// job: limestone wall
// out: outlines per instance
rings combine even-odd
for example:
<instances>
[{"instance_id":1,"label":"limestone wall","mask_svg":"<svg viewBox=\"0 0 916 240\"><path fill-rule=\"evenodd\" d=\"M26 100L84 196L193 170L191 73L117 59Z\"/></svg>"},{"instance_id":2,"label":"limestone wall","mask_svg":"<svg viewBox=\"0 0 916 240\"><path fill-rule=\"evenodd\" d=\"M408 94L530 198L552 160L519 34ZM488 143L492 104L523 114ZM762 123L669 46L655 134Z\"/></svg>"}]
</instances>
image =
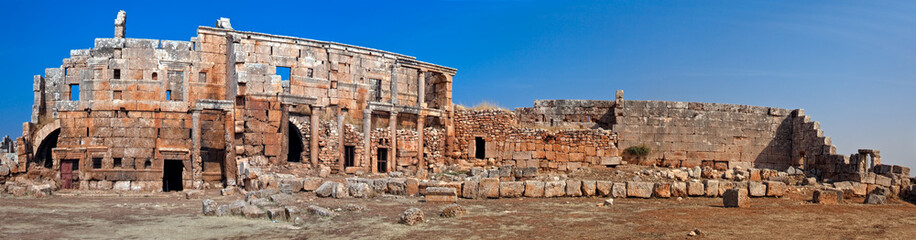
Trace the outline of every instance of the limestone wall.
<instances>
[{"instance_id":1,"label":"limestone wall","mask_svg":"<svg viewBox=\"0 0 916 240\"><path fill-rule=\"evenodd\" d=\"M651 162L673 167L707 165L722 169L729 168L734 166L784 169L791 165L792 133L792 120L789 115L790 111L785 109L726 104L653 101L625 101L617 116L616 124L613 128L620 136L619 146L622 150L632 146L643 145L650 147L652 151L647 159Z\"/></svg>"}]
</instances>

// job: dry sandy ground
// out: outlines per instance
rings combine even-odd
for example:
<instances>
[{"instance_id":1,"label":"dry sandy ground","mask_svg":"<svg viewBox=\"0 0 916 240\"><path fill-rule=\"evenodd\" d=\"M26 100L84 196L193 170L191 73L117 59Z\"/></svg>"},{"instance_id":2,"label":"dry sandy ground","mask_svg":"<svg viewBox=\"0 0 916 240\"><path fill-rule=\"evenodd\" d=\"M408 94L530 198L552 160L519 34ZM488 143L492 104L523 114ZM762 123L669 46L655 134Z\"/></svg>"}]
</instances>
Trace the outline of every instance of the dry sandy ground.
<instances>
[{"instance_id":1,"label":"dry sandy ground","mask_svg":"<svg viewBox=\"0 0 916 240\"><path fill-rule=\"evenodd\" d=\"M0 197L0 239L50 239L65 238L88 239L247 239L532 239L641 239L645 238L685 239L690 231L698 228L704 235L694 238L726 239L913 239L916 235L916 206L898 200L880 207L853 203L831 206L814 205L805 201L810 195L798 192L787 198L753 199L751 209L725 209L720 198L687 198L682 201L671 199L617 199L612 207L597 207L602 198L460 200L459 204L467 207L469 214L455 218L442 218L437 215L445 205L421 202L420 198L387 196L373 199L320 199L309 193L296 194L302 208L311 204L340 209L350 202L366 206L366 210L354 212L340 211L340 216L330 219L306 216L306 224L301 226L235 217L207 217L199 215L202 201L182 199L182 195L161 193L148 196L119 197L115 196L90 197L82 196L53 197L40 199ZM427 221L415 226L397 224L398 215L409 207L419 207L425 212ZM216 192L208 192L207 196L224 205L240 197L219 197Z\"/></svg>"}]
</instances>

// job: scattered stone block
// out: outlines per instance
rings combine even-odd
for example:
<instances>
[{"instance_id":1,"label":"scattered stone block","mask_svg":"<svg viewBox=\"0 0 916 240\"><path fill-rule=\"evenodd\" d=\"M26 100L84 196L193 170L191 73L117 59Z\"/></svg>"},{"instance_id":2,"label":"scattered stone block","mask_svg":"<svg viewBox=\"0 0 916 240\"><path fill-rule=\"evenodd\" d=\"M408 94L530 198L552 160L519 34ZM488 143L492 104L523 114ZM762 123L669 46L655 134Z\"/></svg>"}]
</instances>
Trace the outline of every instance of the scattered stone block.
<instances>
[{"instance_id":1,"label":"scattered stone block","mask_svg":"<svg viewBox=\"0 0 916 240\"><path fill-rule=\"evenodd\" d=\"M348 196L347 190L344 186L344 184L335 182L328 181L324 183L315 191L317 196L322 197L344 198Z\"/></svg>"},{"instance_id":2,"label":"scattered stone block","mask_svg":"<svg viewBox=\"0 0 916 240\"><path fill-rule=\"evenodd\" d=\"M581 183L581 188L582 196L584 196L588 197L595 196L597 187L597 181L591 180L583 180Z\"/></svg>"},{"instance_id":3,"label":"scattered stone block","mask_svg":"<svg viewBox=\"0 0 916 240\"><path fill-rule=\"evenodd\" d=\"M233 202L228 206L229 208L229 210L232 215L242 215L242 208L243 208L248 205L248 203L242 200L238 200Z\"/></svg>"},{"instance_id":4,"label":"scattered stone block","mask_svg":"<svg viewBox=\"0 0 916 240\"><path fill-rule=\"evenodd\" d=\"M766 196L771 197L781 197L786 194L787 188L786 184L782 182L772 181L766 181L767 189L767 191Z\"/></svg>"},{"instance_id":5,"label":"scattered stone block","mask_svg":"<svg viewBox=\"0 0 916 240\"><path fill-rule=\"evenodd\" d=\"M405 224L411 226L424 222L424 215L423 211L417 208L411 208L409 209L408 209L401 215L399 219L399 223Z\"/></svg>"},{"instance_id":6,"label":"scattered stone block","mask_svg":"<svg viewBox=\"0 0 916 240\"><path fill-rule=\"evenodd\" d=\"M480 198L480 194L478 192L478 181L465 181L463 184L462 191L462 195L461 197L469 199L476 199Z\"/></svg>"},{"instance_id":7,"label":"scattered stone block","mask_svg":"<svg viewBox=\"0 0 916 240\"><path fill-rule=\"evenodd\" d=\"M766 186L764 183L760 182L748 182L748 186L749 194L752 197L762 197L766 196Z\"/></svg>"},{"instance_id":8,"label":"scattered stone block","mask_svg":"<svg viewBox=\"0 0 916 240\"><path fill-rule=\"evenodd\" d=\"M288 217L286 214L286 210L283 208L277 207L275 208L270 208L266 210L269 219L271 220L278 221L288 221Z\"/></svg>"},{"instance_id":9,"label":"scattered stone block","mask_svg":"<svg viewBox=\"0 0 916 240\"><path fill-rule=\"evenodd\" d=\"M203 191L199 190L187 190L185 191L186 199L198 199L203 195ZM129 184L128 185L129 187Z\"/></svg>"},{"instance_id":10,"label":"scattered stone block","mask_svg":"<svg viewBox=\"0 0 916 240\"><path fill-rule=\"evenodd\" d=\"M564 181L547 181L549 182L545 182L545 197L561 197L565 195L566 182Z\"/></svg>"},{"instance_id":11,"label":"scattered stone block","mask_svg":"<svg viewBox=\"0 0 916 240\"><path fill-rule=\"evenodd\" d=\"M388 193L394 195L407 195L406 184L406 180L404 179L392 179L388 181Z\"/></svg>"},{"instance_id":12,"label":"scattered stone block","mask_svg":"<svg viewBox=\"0 0 916 240\"><path fill-rule=\"evenodd\" d=\"M627 197L650 198L652 197L652 192L654 184L649 182L639 182L631 181L626 183L627 187Z\"/></svg>"},{"instance_id":13,"label":"scattered stone block","mask_svg":"<svg viewBox=\"0 0 916 240\"><path fill-rule=\"evenodd\" d=\"M291 218L295 216L298 216L300 212L299 208L295 206L285 206L284 209L286 213L287 216Z\"/></svg>"},{"instance_id":14,"label":"scattered stone block","mask_svg":"<svg viewBox=\"0 0 916 240\"><path fill-rule=\"evenodd\" d=\"M727 189L723 195L723 204L725 207L738 208L745 208L750 207L750 199L748 195L748 191L745 189Z\"/></svg>"},{"instance_id":15,"label":"scattered stone block","mask_svg":"<svg viewBox=\"0 0 916 240\"><path fill-rule=\"evenodd\" d=\"M515 198L522 197L524 193L525 189L525 182L500 182L500 197L507 198Z\"/></svg>"},{"instance_id":16,"label":"scattered stone block","mask_svg":"<svg viewBox=\"0 0 916 240\"><path fill-rule=\"evenodd\" d=\"M886 195L870 194L868 194L865 199L865 204L874 204L876 205L885 204L887 200L886 199Z\"/></svg>"},{"instance_id":17,"label":"scattered stone block","mask_svg":"<svg viewBox=\"0 0 916 240\"><path fill-rule=\"evenodd\" d=\"M303 190L311 192L312 191L316 191L323 183L325 181L321 178L312 177L308 177L303 179Z\"/></svg>"},{"instance_id":18,"label":"scattered stone block","mask_svg":"<svg viewBox=\"0 0 916 240\"><path fill-rule=\"evenodd\" d=\"M719 192L719 181L715 180L704 180L705 190L704 196L708 197L717 197Z\"/></svg>"},{"instance_id":19,"label":"scattered stone block","mask_svg":"<svg viewBox=\"0 0 916 240\"><path fill-rule=\"evenodd\" d=\"M669 183L655 183L654 188L653 194L655 197L664 198L670 198L671 196L671 184Z\"/></svg>"},{"instance_id":20,"label":"scattered stone block","mask_svg":"<svg viewBox=\"0 0 916 240\"><path fill-rule=\"evenodd\" d=\"M405 184L406 182L406 191L407 195L412 196L416 196L419 192L419 180L415 178L407 178Z\"/></svg>"},{"instance_id":21,"label":"scattered stone block","mask_svg":"<svg viewBox=\"0 0 916 240\"><path fill-rule=\"evenodd\" d=\"M609 181L597 181L596 184L596 196L606 197L607 196L611 196L611 192L613 185L613 183Z\"/></svg>"},{"instance_id":22,"label":"scattered stone block","mask_svg":"<svg viewBox=\"0 0 916 240\"><path fill-rule=\"evenodd\" d=\"M688 196L701 196L705 195L705 187L703 183L695 181L689 181L691 182L687 182L687 192Z\"/></svg>"},{"instance_id":23,"label":"scattered stone block","mask_svg":"<svg viewBox=\"0 0 916 240\"><path fill-rule=\"evenodd\" d=\"M573 197L577 197L582 196L582 188L581 190L582 181L578 180L566 180L566 196Z\"/></svg>"},{"instance_id":24,"label":"scattered stone block","mask_svg":"<svg viewBox=\"0 0 916 240\"><path fill-rule=\"evenodd\" d=\"M455 204L451 204L443 208L443 209L440 215L441 217L448 218L462 216L467 214L467 210L463 207L459 205Z\"/></svg>"},{"instance_id":25,"label":"scattered stone block","mask_svg":"<svg viewBox=\"0 0 916 240\"><path fill-rule=\"evenodd\" d=\"M305 210L309 213L322 217L334 217L338 214L329 209L315 205L311 205Z\"/></svg>"},{"instance_id":26,"label":"scattered stone block","mask_svg":"<svg viewBox=\"0 0 916 240\"><path fill-rule=\"evenodd\" d=\"M611 196L615 198L626 198L627 196L627 187L625 182L614 182L612 186L611 192Z\"/></svg>"},{"instance_id":27,"label":"scattered stone block","mask_svg":"<svg viewBox=\"0 0 916 240\"><path fill-rule=\"evenodd\" d=\"M685 182L674 182L671 186L671 196L674 197L687 197L688 195L687 187L687 183Z\"/></svg>"},{"instance_id":28,"label":"scattered stone block","mask_svg":"<svg viewBox=\"0 0 916 240\"><path fill-rule=\"evenodd\" d=\"M530 181L524 181L525 185L524 196L526 197L537 198L541 198L545 196L545 184L544 182L528 180Z\"/></svg>"},{"instance_id":29,"label":"scattered stone block","mask_svg":"<svg viewBox=\"0 0 916 240\"><path fill-rule=\"evenodd\" d=\"M373 190L368 184L364 183L352 183L354 184L350 184L349 189L348 191L350 196L356 198L370 198L375 196L375 194Z\"/></svg>"},{"instance_id":30,"label":"scattered stone block","mask_svg":"<svg viewBox=\"0 0 916 240\"><path fill-rule=\"evenodd\" d=\"M426 190L425 198L427 202L440 203L452 203L456 202L458 198L457 193L457 189L448 187L428 187Z\"/></svg>"},{"instance_id":31,"label":"scattered stone block","mask_svg":"<svg viewBox=\"0 0 916 240\"><path fill-rule=\"evenodd\" d=\"M499 180L495 178L485 178L480 180L478 189L483 197L490 198L499 198Z\"/></svg>"},{"instance_id":32,"label":"scattered stone block","mask_svg":"<svg viewBox=\"0 0 916 240\"><path fill-rule=\"evenodd\" d=\"M216 212L216 216L220 217L224 216L228 216L230 214L230 210L228 205L220 205L219 207L218 205Z\"/></svg>"},{"instance_id":33,"label":"scattered stone block","mask_svg":"<svg viewBox=\"0 0 916 240\"><path fill-rule=\"evenodd\" d=\"M265 211L260 208L256 206L251 205L247 205L242 208L241 209L242 216L253 219L262 219L267 217L267 215Z\"/></svg>"},{"instance_id":34,"label":"scattered stone block","mask_svg":"<svg viewBox=\"0 0 916 240\"><path fill-rule=\"evenodd\" d=\"M217 210L217 206L218 207L216 202L210 199L204 199L202 202L202 212L204 216L212 216L216 215Z\"/></svg>"},{"instance_id":35,"label":"scattered stone block","mask_svg":"<svg viewBox=\"0 0 916 240\"><path fill-rule=\"evenodd\" d=\"M280 205L291 205L296 203L296 199L292 195L283 193L278 193L280 194L274 194L269 197L270 201L271 201Z\"/></svg>"},{"instance_id":36,"label":"scattered stone block","mask_svg":"<svg viewBox=\"0 0 916 240\"><path fill-rule=\"evenodd\" d=\"M834 205L842 203L843 197L843 193L841 190L833 189L819 189L814 191L812 201L814 203L829 205Z\"/></svg>"}]
</instances>

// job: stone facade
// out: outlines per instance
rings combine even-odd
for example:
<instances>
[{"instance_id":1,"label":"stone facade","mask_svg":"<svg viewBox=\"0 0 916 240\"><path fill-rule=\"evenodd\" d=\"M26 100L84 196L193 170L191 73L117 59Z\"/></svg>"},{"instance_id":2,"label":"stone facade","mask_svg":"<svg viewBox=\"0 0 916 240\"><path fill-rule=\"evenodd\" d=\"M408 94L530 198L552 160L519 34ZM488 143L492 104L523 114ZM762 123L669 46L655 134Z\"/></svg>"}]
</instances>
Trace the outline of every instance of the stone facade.
<instances>
[{"instance_id":1,"label":"stone facade","mask_svg":"<svg viewBox=\"0 0 916 240\"><path fill-rule=\"evenodd\" d=\"M465 170L476 167L499 168L498 173L473 183L478 188L455 191L465 197L499 197L500 182L515 175L518 182L506 183L507 196L620 195L634 194L638 196L721 195L726 187L699 191L693 182L673 184L546 181L528 184L542 172L570 172L585 168L613 167L624 163L692 168L700 165L714 170L763 168L802 172L825 179L900 186L909 185L909 170L881 167L879 150L862 150L850 156L838 155L830 140L803 111L729 104L623 100L623 91L617 91L614 100L537 100L532 108L476 110L458 109L452 102L452 82L457 70L396 53L338 43L234 30L228 20L222 17L214 28L201 26L189 41L126 38L126 13L120 12L115 22L115 38L98 38L91 49L72 50L60 67L46 69L44 75L33 77L34 103L31 121L23 124L23 135L16 141L4 140L3 149L15 149L15 156L4 156L0 170L9 169L7 175L51 180L58 188L147 191L234 187L253 189L282 186L280 174L325 177L329 174L356 174L391 173L424 179L454 167ZM411 193L413 181L389 181L378 185L390 191ZM646 157L629 156L624 149L642 145L652 149ZM760 170L747 170L750 179L760 180Z\"/></svg>"}]
</instances>

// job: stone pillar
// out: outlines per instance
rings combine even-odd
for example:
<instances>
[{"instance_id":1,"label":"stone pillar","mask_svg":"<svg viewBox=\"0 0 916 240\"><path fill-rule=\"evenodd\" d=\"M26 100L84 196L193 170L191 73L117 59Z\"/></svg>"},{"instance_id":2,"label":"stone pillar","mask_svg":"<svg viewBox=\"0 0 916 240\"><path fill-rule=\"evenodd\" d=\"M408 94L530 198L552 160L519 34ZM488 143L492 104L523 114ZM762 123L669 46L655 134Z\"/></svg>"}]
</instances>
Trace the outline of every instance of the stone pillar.
<instances>
[{"instance_id":1,"label":"stone pillar","mask_svg":"<svg viewBox=\"0 0 916 240\"><path fill-rule=\"evenodd\" d=\"M390 101L393 105L397 105L398 101L397 97L398 93L397 83L398 81L398 73L400 68L400 64L394 64L396 65L392 66L391 72L390 83Z\"/></svg>"},{"instance_id":2,"label":"stone pillar","mask_svg":"<svg viewBox=\"0 0 916 240\"><path fill-rule=\"evenodd\" d=\"M318 143L320 138L318 129L319 127L319 120L318 116L320 113L321 108L316 106L311 106L310 119L310 135L309 139L310 159L311 164L314 169L318 169L318 158L319 148Z\"/></svg>"},{"instance_id":3,"label":"stone pillar","mask_svg":"<svg viewBox=\"0 0 916 240\"><path fill-rule=\"evenodd\" d=\"M200 156L201 140L200 121L200 114L201 110L195 109L192 113L192 140L191 159L192 163L190 167L192 173L192 177L191 179L194 183L195 188L199 188L202 183L202 174L203 166L202 160Z\"/></svg>"},{"instance_id":4,"label":"stone pillar","mask_svg":"<svg viewBox=\"0 0 916 240\"><path fill-rule=\"evenodd\" d=\"M624 104L624 94L623 90L617 90L616 93L615 98L615 102L616 108L622 108L624 107L623 102Z\"/></svg>"},{"instance_id":5,"label":"stone pillar","mask_svg":"<svg viewBox=\"0 0 916 240\"><path fill-rule=\"evenodd\" d=\"M340 172L345 172L346 168L345 167L345 147L344 140L345 142L344 125L344 120L346 112L339 108L338 107L337 113L338 141L339 149L337 158Z\"/></svg>"},{"instance_id":6,"label":"stone pillar","mask_svg":"<svg viewBox=\"0 0 916 240\"><path fill-rule=\"evenodd\" d=\"M223 173L226 178L226 186L236 186L241 179L238 178L238 170L237 165L234 135L235 131L234 132L235 124L234 111L230 109L225 111L225 126L224 137L226 146L225 147L225 156L223 169Z\"/></svg>"},{"instance_id":7,"label":"stone pillar","mask_svg":"<svg viewBox=\"0 0 916 240\"><path fill-rule=\"evenodd\" d=\"M419 70L418 79L418 102L417 106L421 108L425 108L426 104L425 103L425 80L426 72L422 70Z\"/></svg>"},{"instance_id":8,"label":"stone pillar","mask_svg":"<svg viewBox=\"0 0 916 240\"><path fill-rule=\"evenodd\" d=\"M126 12L122 10L118 12L117 17L115 21L115 38L125 38L126 28Z\"/></svg>"},{"instance_id":9,"label":"stone pillar","mask_svg":"<svg viewBox=\"0 0 916 240\"><path fill-rule=\"evenodd\" d=\"M376 166L377 162L371 160L371 136L371 109L367 108L363 110L363 130L364 134L363 143L363 153L362 162L370 169L366 172L376 173L377 168Z\"/></svg>"},{"instance_id":10,"label":"stone pillar","mask_svg":"<svg viewBox=\"0 0 916 240\"><path fill-rule=\"evenodd\" d=\"M390 114L389 124L390 140L390 149L389 151L390 157L388 160L388 168L389 172L395 170L397 165L397 112L393 110Z\"/></svg>"},{"instance_id":11,"label":"stone pillar","mask_svg":"<svg viewBox=\"0 0 916 240\"><path fill-rule=\"evenodd\" d=\"M418 151L417 150L418 168L421 170L426 171L426 163L424 157L424 126L425 118L423 114L418 114L417 121L416 120L417 126L418 137L417 141Z\"/></svg>"}]
</instances>

